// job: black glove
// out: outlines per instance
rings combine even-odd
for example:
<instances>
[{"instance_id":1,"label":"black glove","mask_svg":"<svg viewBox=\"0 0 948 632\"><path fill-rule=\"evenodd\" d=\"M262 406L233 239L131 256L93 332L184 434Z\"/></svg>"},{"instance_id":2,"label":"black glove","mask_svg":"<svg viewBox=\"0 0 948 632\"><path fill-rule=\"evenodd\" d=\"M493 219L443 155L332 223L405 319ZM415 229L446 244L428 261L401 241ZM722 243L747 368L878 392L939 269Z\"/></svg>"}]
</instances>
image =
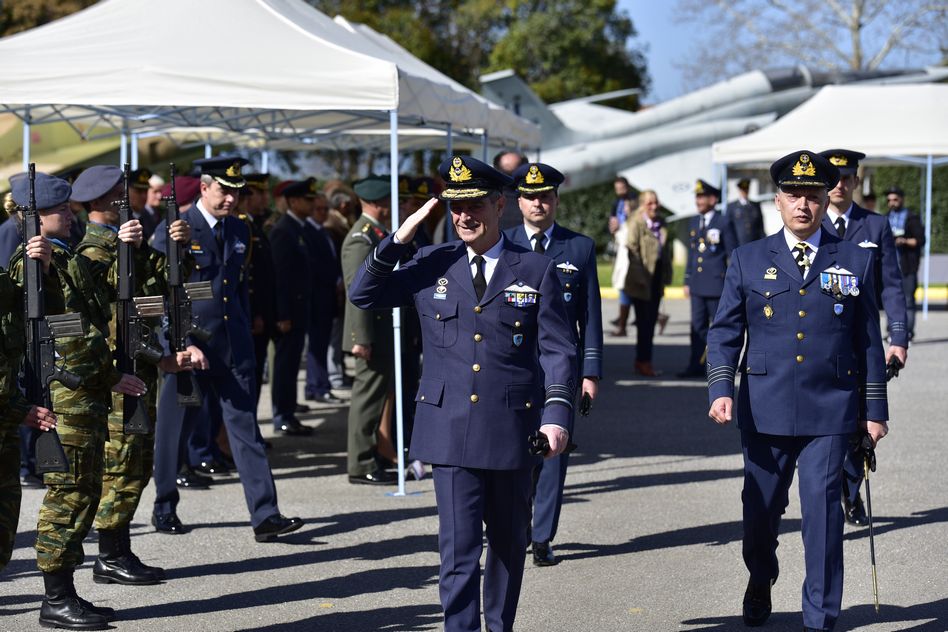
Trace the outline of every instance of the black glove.
<instances>
[{"instance_id":1,"label":"black glove","mask_svg":"<svg viewBox=\"0 0 948 632\"><path fill-rule=\"evenodd\" d=\"M588 417L592 406L592 399L588 393L584 393L581 398L579 407L579 411L580 415L584 417Z\"/></svg>"},{"instance_id":2,"label":"black glove","mask_svg":"<svg viewBox=\"0 0 948 632\"><path fill-rule=\"evenodd\" d=\"M886 375L887 381L899 376L899 372L905 365L894 355L892 355L886 366Z\"/></svg>"},{"instance_id":3,"label":"black glove","mask_svg":"<svg viewBox=\"0 0 948 632\"><path fill-rule=\"evenodd\" d=\"M529 451L532 456L546 456L550 450L550 444L547 435L542 432L538 431L528 437ZM575 450L578 446L570 441L562 454L567 454Z\"/></svg>"},{"instance_id":4,"label":"black glove","mask_svg":"<svg viewBox=\"0 0 948 632\"><path fill-rule=\"evenodd\" d=\"M864 460L868 462L869 469L872 473L876 471L876 459L873 442L871 437L868 433L864 433L861 437L858 449Z\"/></svg>"}]
</instances>

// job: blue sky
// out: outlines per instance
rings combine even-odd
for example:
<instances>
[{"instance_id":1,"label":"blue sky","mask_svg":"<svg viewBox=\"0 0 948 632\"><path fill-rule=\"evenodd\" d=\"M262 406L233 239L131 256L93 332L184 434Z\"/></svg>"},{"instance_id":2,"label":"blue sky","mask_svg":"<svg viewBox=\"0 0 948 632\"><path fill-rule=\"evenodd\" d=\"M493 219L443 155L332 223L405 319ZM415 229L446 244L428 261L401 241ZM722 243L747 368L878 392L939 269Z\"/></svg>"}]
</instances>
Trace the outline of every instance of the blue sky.
<instances>
[{"instance_id":1,"label":"blue sky","mask_svg":"<svg viewBox=\"0 0 948 632\"><path fill-rule=\"evenodd\" d=\"M652 89L645 99L645 103L654 104L683 94L681 73L671 63L686 51L682 44L687 41L688 26L674 23L672 17L673 10L676 3L671 0L618 0L618 9L628 12L639 35L635 43L649 44L646 54L649 73L652 79Z\"/></svg>"}]
</instances>

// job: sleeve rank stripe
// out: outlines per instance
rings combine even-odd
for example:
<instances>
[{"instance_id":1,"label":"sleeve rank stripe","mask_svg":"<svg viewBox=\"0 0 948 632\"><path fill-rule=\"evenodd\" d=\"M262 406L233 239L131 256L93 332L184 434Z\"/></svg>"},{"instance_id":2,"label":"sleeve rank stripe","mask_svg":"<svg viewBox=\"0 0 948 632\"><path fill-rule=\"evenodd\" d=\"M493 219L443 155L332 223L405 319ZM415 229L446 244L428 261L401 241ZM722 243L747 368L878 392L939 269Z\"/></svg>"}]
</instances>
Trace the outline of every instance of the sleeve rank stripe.
<instances>
[{"instance_id":1,"label":"sleeve rank stripe","mask_svg":"<svg viewBox=\"0 0 948 632\"><path fill-rule=\"evenodd\" d=\"M545 401L545 405L548 405L552 403L556 403L561 404L571 409L573 408L572 403L570 400L558 397L548 397Z\"/></svg>"}]
</instances>

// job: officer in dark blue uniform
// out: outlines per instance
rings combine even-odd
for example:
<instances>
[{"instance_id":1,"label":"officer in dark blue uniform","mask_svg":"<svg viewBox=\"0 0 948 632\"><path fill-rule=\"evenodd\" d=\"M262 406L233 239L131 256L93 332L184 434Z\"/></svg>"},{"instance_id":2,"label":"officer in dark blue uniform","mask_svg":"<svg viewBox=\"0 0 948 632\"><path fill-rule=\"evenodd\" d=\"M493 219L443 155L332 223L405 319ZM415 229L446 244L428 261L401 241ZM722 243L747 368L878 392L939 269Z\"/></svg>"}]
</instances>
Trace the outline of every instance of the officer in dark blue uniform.
<instances>
[{"instance_id":1,"label":"officer in dark blue uniform","mask_svg":"<svg viewBox=\"0 0 948 632\"><path fill-rule=\"evenodd\" d=\"M574 375L581 387L581 393L594 400L598 391L598 382L602 375L602 331L601 300L593 239L567 229L555 222L559 199L557 188L566 178L557 169L542 163L527 163L512 173L524 224L504 230L505 237L515 244L551 258L555 263L557 275L563 288L563 298L571 331L577 346L577 365ZM549 566L558 563L550 544L556 535L569 456L563 454L541 462L536 478L532 528L532 552L534 565Z\"/></svg>"},{"instance_id":2,"label":"officer in dark blue uniform","mask_svg":"<svg viewBox=\"0 0 948 632\"><path fill-rule=\"evenodd\" d=\"M233 157L219 157L195 162L201 170L200 199L181 215L193 231L190 253L195 262L189 281L211 281L214 299L194 302L193 310L201 325L212 334L207 341L193 340L188 348L203 396L219 402L257 541L267 541L299 528L303 522L298 518L286 518L279 513L274 482L256 424L255 387L254 381L255 359L251 335L245 261L251 234L244 222L229 213L237 203L239 188L246 185L240 170L247 160ZM152 521L158 532L177 534L186 530L175 512L179 497L175 481L185 442L202 411L202 407L183 407L178 404L176 374L166 374L161 390L156 431L154 480L156 496ZM157 227L153 248L165 253L168 232L163 222Z\"/></svg>"},{"instance_id":3,"label":"officer in dark blue uniform","mask_svg":"<svg viewBox=\"0 0 948 632\"><path fill-rule=\"evenodd\" d=\"M504 206L503 189L511 179L472 157L453 156L439 167L446 187L440 197L451 202L451 217L460 240L422 249L396 272L392 269L435 203L433 199L406 220L394 235L386 236L367 258L349 288L349 300L362 309L383 309L414 303L420 315L425 361L416 400L418 405L411 445L412 457L432 464L439 518L440 592L447 632L481 631L479 584L484 522L488 548L484 571L484 617L488 629L500 632L512 631L522 580L527 534L531 472L537 459L529 454L528 436L539 429L549 437L552 457L562 452L568 441L575 390L573 371L576 355L553 260L522 249L500 235L499 224Z\"/></svg>"},{"instance_id":4,"label":"officer in dark blue uniform","mask_svg":"<svg viewBox=\"0 0 948 632\"><path fill-rule=\"evenodd\" d=\"M894 355L904 365L907 359L908 333L905 298L898 259L898 253L889 223L886 217L863 208L853 202L853 193L859 187L858 163L866 154L844 149L831 149L820 154L839 169L840 179L829 193L830 204L823 222L824 229L867 250L872 257L876 282L875 294L878 305L884 309L887 317L890 343L886 355L886 362ZM858 437L855 436L851 450L844 462L843 494L844 512L847 523L858 526L868 525L868 518L860 493L863 476L862 458L859 452Z\"/></svg>"},{"instance_id":5,"label":"officer in dark blue uniform","mask_svg":"<svg viewBox=\"0 0 948 632\"><path fill-rule=\"evenodd\" d=\"M277 304L275 351L271 394L274 430L289 435L310 435L313 430L296 419L298 373L313 306L314 274L305 228L307 219L311 214L317 191L315 178L292 183L285 187L283 193L289 208L270 232L275 268Z\"/></svg>"},{"instance_id":6,"label":"officer in dark blue uniform","mask_svg":"<svg viewBox=\"0 0 948 632\"><path fill-rule=\"evenodd\" d=\"M852 434L859 428L876 442L886 434L888 417L884 358L874 288L874 266L870 254L820 226L829 201L827 193L839 179L839 170L819 154L802 150L775 161L769 172L778 189L774 200L785 227L780 232L734 250L720 305L709 333L707 370L711 408L708 415L718 424L727 424L736 415L741 434L744 461L743 516L744 531L743 554L750 576L743 603L743 621L750 626L763 625L771 611L771 587L780 573L776 553L780 519L786 508L795 467L798 471L806 572L802 593L804 630L831 630L839 616L843 582L843 518L840 502L843 460ZM734 377L739 369L743 374L736 411L733 404Z\"/></svg>"},{"instance_id":7,"label":"officer in dark blue uniform","mask_svg":"<svg viewBox=\"0 0 948 632\"><path fill-rule=\"evenodd\" d=\"M738 245L742 245L766 237L760 204L749 199L750 179L743 178L738 181L737 186L739 193L738 199L728 203L726 213L734 227Z\"/></svg>"},{"instance_id":8,"label":"officer in dark blue uniform","mask_svg":"<svg viewBox=\"0 0 948 632\"><path fill-rule=\"evenodd\" d=\"M695 200L698 213L689 223L689 249L684 281L685 296L690 298L691 316L690 356L687 367L678 373L678 377L699 377L705 375L703 360L705 354L708 326L715 315L723 288L725 275L732 250L738 245L736 234L729 218L715 210L721 191L700 178L695 184Z\"/></svg>"}]
</instances>

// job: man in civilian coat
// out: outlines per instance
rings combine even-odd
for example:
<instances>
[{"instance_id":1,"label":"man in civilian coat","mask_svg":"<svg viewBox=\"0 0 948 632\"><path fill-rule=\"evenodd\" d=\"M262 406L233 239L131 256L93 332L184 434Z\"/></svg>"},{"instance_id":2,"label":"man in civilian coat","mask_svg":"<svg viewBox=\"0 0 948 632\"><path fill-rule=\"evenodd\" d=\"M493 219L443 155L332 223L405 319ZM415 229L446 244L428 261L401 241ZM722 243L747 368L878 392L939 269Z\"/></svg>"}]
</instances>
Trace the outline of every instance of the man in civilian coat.
<instances>
[{"instance_id":1,"label":"man in civilian coat","mask_svg":"<svg viewBox=\"0 0 948 632\"><path fill-rule=\"evenodd\" d=\"M557 188L566 178L552 166L541 163L527 163L513 172L514 188L517 192L524 224L504 231L505 237L518 246L544 255L553 260L557 276L563 288L562 296L566 309L568 323L576 345L577 357L574 378L581 387L581 395L588 395L592 401L598 394L598 383L602 375L602 335L601 299L597 273L594 242L588 237L565 228L555 222L559 200ZM536 479L532 528L532 546L533 563L538 566L551 566L557 563L551 544L557 532L569 456L562 454L541 462Z\"/></svg>"},{"instance_id":2,"label":"man in civilian coat","mask_svg":"<svg viewBox=\"0 0 948 632\"><path fill-rule=\"evenodd\" d=\"M844 149L831 149L820 154L838 168L841 177L829 193L830 204L823 222L824 229L866 250L872 257L876 285L874 291L877 306L884 308L887 317L890 343L886 355L886 362L894 355L905 365L907 359L908 331L906 320L906 304L896 246L887 217L862 208L853 202L853 195L860 182L857 172L859 162L866 154ZM844 462L843 494L844 512L847 523L857 526L868 526L868 518L860 493L863 476L862 458L856 436Z\"/></svg>"},{"instance_id":3,"label":"man in civilian coat","mask_svg":"<svg viewBox=\"0 0 948 632\"><path fill-rule=\"evenodd\" d=\"M193 311L201 326L212 334L207 341L191 340L188 348L199 386L205 398L213 398L219 403L257 541L270 541L303 525L299 518L287 518L279 513L275 484L256 424L254 370L256 361L252 344L245 263L251 236L246 224L229 213L237 203L238 189L246 185L240 169L247 162L244 158L224 156L196 161L201 170L200 199L181 216L192 229L191 255L195 265L188 281L210 281L213 289L213 299L193 302ZM156 432L154 481L156 494L152 523L160 533L179 534L187 530L176 514L179 495L176 485L176 477L187 438L205 407L182 407L177 400L177 374L165 374L160 396ZM153 247L160 252L167 252L167 231L163 222L157 227Z\"/></svg>"},{"instance_id":4,"label":"man in civilian coat","mask_svg":"<svg viewBox=\"0 0 948 632\"><path fill-rule=\"evenodd\" d=\"M439 171L447 185L440 197L452 202L451 217L460 240L421 249L411 261L392 271L437 200L431 200L370 252L349 288L349 300L363 309L383 309L414 304L420 314L425 362L416 400L418 404L411 444L412 457L432 464L439 518L440 594L447 632L481 631L480 564L486 522L487 555L484 567L483 611L487 629L497 632L513 631L525 559L532 469L538 460L529 454L528 435L539 430L549 437L551 457L560 454L568 442L576 384L574 374L576 354L554 262L550 258L521 249L502 236L498 227L505 206L502 191L511 179L474 158L455 156L441 164Z\"/></svg>"},{"instance_id":5,"label":"man in civilian coat","mask_svg":"<svg viewBox=\"0 0 948 632\"><path fill-rule=\"evenodd\" d=\"M771 613L771 589L780 572L776 553L780 520L786 508L795 468L798 472L806 573L802 593L804 631L832 630L840 611L843 582L843 517L840 502L843 460L851 436L858 429L875 443L886 434L888 417L884 360L874 288L874 266L869 253L839 238L820 224L829 202L827 192L840 179L838 169L818 154L801 149L776 161L769 170L777 190L774 201L785 225L782 231L734 250L720 304L708 337L709 416L718 424L728 424L736 414L740 430L744 462L743 515L743 557L750 575L743 602L743 621L748 626L761 626ZM743 375L736 410L733 402L734 378L739 369Z\"/></svg>"},{"instance_id":6,"label":"man in civilian coat","mask_svg":"<svg viewBox=\"0 0 948 632\"><path fill-rule=\"evenodd\" d=\"M688 365L677 377L700 377L705 375L704 361L708 328L715 315L724 284L725 275L732 250L738 245L733 226L729 218L715 211L715 207L720 197L720 190L700 178L695 184L695 201L698 214L689 221L689 248L684 280L684 295L690 299L691 313L690 355Z\"/></svg>"}]
</instances>

